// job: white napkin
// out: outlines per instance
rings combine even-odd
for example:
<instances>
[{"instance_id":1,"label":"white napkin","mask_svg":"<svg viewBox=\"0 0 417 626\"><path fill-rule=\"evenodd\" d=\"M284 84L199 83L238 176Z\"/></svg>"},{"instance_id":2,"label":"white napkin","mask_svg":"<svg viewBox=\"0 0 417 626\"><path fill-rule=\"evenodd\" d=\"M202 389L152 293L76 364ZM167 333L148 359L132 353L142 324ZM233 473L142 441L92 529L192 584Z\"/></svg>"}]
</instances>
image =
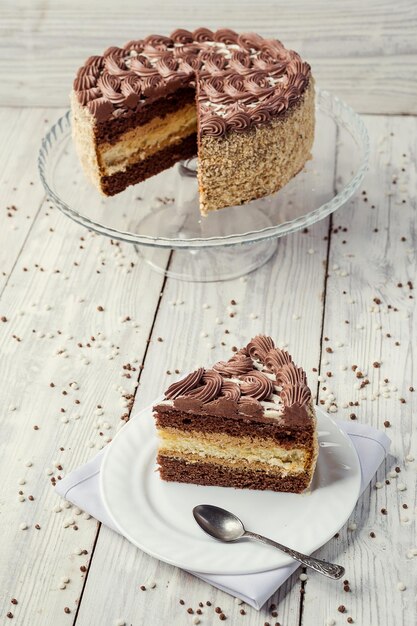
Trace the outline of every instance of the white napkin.
<instances>
[{"instance_id":1,"label":"white napkin","mask_svg":"<svg viewBox=\"0 0 417 626\"><path fill-rule=\"evenodd\" d=\"M268 599L300 565L296 561L294 564L274 570L255 574L235 575L206 575L198 573L190 572L201 579L218 588L232 595L241 599L246 603L259 610ZM102 449L94 459L72 472L58 483L56 487L58 494L70 501L78 507L86 511L101 522L117 532L104 506L101 496L99 482L99 475L105 449ZM362 473L362 480L361 493L364 491L387 454L390 446L390 440L385 434L372 427L355 422L338 422L339 428L350 436L359 457ZM135 418L140 417L140 412Z\"/></svg>"}]
</instances>

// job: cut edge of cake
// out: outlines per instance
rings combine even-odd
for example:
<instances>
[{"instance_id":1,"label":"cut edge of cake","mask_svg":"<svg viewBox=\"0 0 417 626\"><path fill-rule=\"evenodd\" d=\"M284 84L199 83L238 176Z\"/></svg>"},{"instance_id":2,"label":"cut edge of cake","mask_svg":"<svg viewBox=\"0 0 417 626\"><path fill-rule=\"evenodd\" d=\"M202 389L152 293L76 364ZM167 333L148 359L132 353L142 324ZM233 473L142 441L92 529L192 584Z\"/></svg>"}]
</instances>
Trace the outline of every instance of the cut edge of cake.
<instances>
[{"instance_id":1,"label":"cut edge of cake","mask_svg":"<svg viewBox=\"0 0 417 626\"><path fill-rule=\"evenodd\" d=\"M114 145L104 139L98 140L96 119L89 109L80 105L74 91L71 94L71 114L72 136L82 167L88 179L105 196L112 196L123 191L129 186L143 181L175 165L178 161L188 159L194 156L197 150L197 137L196 132L197 124L195 103L185 102L183 106L176 110L160 114L156 110L154 116L143 124L135 126L132 118L132 126L125 131ZM165 131L165 142L162 146L158 136Z\"/></svg>"},{"instance_id":2,"label":"cut edge of cake","mask_svg":"<svg viewBox=\"0 0 417 626\"><path fill-rule=\"evenodd\" d=\"M276 348L270 336L258 335L248 345L237 352L226 362L218 362L210 369L199 368L168 388L162 401L154 406L154 414L159 440L158 460L160 476L163 480L198 484L300 493L310 488L318 455L318 445L315 410L304 370L296 366L288 352Z\"/></svg>"}]
</instances>

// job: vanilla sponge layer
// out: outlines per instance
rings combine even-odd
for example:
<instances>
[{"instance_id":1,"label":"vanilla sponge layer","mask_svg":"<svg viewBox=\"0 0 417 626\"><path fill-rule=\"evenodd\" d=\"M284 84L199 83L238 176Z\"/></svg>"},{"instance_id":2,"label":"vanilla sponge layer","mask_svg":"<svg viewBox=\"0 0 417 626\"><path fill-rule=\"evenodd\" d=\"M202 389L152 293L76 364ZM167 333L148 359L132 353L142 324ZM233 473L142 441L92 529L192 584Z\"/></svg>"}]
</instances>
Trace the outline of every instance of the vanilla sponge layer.
<instances>
[{"instance_id":1,"label":"vanilla sponge layer","mask_svg":"<svg viewBox=\"0 0 417 626\"><path fill-rule=\"evenodd\" d=\"M159 455L167 456L185 460L189 462L210 462L225 465L230 467L249 468L269 472L277 472L281 477L289 474L296 475L309 470L311 460L309 450L300 446L290 449L283 448L274 442L247 436L235 437L222 433L185 432L175 428L158 428L160 438Z\"/></svg>"},{"instance_id":2,"label":"vanilla sponge layer","mask_svg":"<svg viewBox=\"0 0 417 626\"><path fill-rule=\"evenodd\" d=\"M121 135L115 144L105 143L99 144L97 148L99 162L101 166L103 175L109 176L118 172L123 171L129 166L148 157L169 146L175 145L185 138L197 132L196 106L192 103L186 105L179 110L168 114L164 117L155 117L147 123L130 130Z\"/></svg>"}]
</instances>

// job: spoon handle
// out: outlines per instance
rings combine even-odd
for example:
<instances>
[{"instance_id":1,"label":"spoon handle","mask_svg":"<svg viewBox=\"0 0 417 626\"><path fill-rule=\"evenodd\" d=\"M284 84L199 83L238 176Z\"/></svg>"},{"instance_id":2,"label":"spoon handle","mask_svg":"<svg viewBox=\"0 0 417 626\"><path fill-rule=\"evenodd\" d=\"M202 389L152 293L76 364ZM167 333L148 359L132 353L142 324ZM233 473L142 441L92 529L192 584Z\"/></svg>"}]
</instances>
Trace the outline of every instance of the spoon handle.
<instances>
[{"instance_id":1,"label":"spoon handle","mask_svg":"<svg viewBox=\"0 0 417 626\"><path fill-rule=\"evenodd\" d=\"M345 570L342 566L324 561L311 556L305 555L297 551L265 537L256 533L255 533L246 530L243 536L277 548L279 549L301 563L305 566L310 568L333 579L339 579L344 575Z\"/></svg>"}]
</instances>

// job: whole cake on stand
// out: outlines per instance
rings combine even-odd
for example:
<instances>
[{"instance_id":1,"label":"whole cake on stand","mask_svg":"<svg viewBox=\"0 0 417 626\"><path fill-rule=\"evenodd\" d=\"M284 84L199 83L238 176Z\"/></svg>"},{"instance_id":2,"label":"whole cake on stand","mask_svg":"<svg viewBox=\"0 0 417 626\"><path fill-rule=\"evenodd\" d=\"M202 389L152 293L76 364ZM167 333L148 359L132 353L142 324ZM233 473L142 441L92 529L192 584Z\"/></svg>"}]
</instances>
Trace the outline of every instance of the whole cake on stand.
<instances>
[{"instance_id":1,"label":"whole cake on stand","mask_svg":"<svg viewBox=\"0 0 417 626\"><path fill-rule=\"evenodd\" d=\"M129 42L122 47L110 47L102 55L89 57L78 71L71 96L73 136L85 173L103 194L111 196L172 166L177 161L198 155L198 175L200 211L204 215L221 208L239 205L276 192L301 170L310 156L314 135L314 83L309 65L295 52L286 49L279 40L263 38L256 34L239 34L229 29L211 30L200 27L193 32L178 29L169 36L155 35Z\"/></svg>"}]
</instances>

